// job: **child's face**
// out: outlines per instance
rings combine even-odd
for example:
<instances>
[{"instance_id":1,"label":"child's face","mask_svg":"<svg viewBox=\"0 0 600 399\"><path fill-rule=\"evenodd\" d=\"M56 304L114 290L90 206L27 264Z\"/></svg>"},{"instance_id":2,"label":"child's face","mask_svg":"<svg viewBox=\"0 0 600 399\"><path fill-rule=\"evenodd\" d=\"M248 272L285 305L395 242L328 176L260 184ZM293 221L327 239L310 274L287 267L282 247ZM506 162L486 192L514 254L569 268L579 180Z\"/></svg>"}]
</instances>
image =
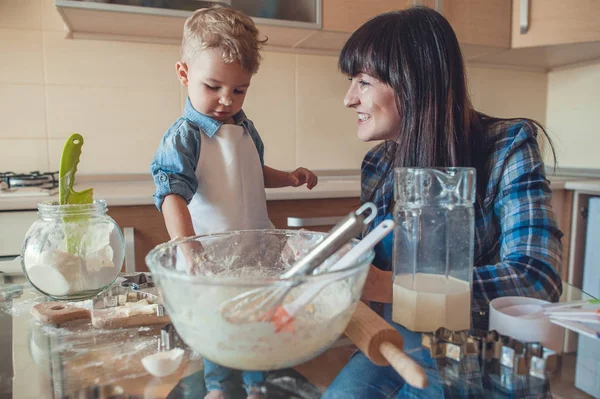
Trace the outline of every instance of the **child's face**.
<instances>
[{"instance_id":1,"label":"child's face","mask_svg":"<svg viewBox=\"0 0 600 399\"><path fill-rule=\"evenodd\" d=\"M188 95L194 108L199 112L222 122L232 122L232 117L241 110L251 79L252 73L242 69L239 62L229 63L224 63L219 49L209 49L201 51L189 64L177 62L177 74L182 84L188 87Z\"/></svg>"}]
</instances>

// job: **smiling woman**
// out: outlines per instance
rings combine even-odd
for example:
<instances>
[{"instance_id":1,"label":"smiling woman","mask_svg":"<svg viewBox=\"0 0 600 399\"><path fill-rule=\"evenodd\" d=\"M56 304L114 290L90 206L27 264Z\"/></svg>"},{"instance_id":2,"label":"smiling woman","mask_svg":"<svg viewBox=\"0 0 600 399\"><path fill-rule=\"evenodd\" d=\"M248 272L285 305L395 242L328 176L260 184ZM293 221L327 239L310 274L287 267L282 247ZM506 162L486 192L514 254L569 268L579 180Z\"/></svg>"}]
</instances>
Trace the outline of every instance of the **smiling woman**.
<instances>
[{"instance_id":1,"label":"smiling woman","mask_svg":"<svg viewBox=\"0 0 600 399\"><path fill-rule=\"evenodd\" d=\"M339 57L340 70L350 77L350 86L343 103L358 113L357 135L362 141L385 140L366 154L361 167L361 202L374 202L379 210L372 227L391 217L394 206L394 169L398 167L426 168L447 167L471 167L477 171L472 304L474 328L487 328L486 314L490 300L502 296L527 296L557 301L563 288L557 271L562 255L561 234L551 204L551 194L537 140L538 130L545 132L535 121L524 119L500 119L476 112L468 95L463 61L458 41L448 21L436 11L423 7L415 8L379 15L358 28L347 41ZM404 336L405 349L427 372L430 384L426 390L418 390L410 386L389 367L376 367L361 353L356 353L324 394L323 398L357 398L444 397L444 384L440 380L435 363L421 347L421 336L392 321L392 278L391 271L394 237L388 236L375 247L376 254L363 293L363 298ZM409 312L417 311L406 301L402 310Z\"/></svg>"},{"instance_id":2,"label":"smiling woman","mask_svg":"<svg viewBox=\"0 0 600 399\"><path fill-rule=\"evenodd\" d=\"M392 87L364 73L360 73L359 75L350 79L351 82L350 87L344 99L344 106L355 109L358 115L358 135L359 139L366 142L377 140L390 140L395 141L399 139L399 134L398 127L400 124L400 116L395 101L395 94Z\"/></svg>"}]
</instances>

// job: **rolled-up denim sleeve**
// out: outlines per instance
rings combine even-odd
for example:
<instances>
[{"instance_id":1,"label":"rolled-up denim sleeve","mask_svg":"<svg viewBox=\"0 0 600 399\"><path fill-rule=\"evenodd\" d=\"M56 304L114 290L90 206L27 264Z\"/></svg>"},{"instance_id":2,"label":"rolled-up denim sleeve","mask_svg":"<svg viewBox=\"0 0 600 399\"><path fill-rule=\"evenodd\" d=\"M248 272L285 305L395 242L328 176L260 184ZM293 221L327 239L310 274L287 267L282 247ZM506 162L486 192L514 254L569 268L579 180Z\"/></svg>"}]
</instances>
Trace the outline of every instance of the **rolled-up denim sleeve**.
<instances>
[{"instance_id":1,"label":"rolled-up denim sleeve","mask_svg":"<svg viewBox=\"0 0 600 399\"><path fill-rule=\"evenodd\" d=\"M164 198L170 194L176 194L180 196L189 204L198 187L198 182L195 173L200 151L199 133L191 129L184 123L180 123L169 129L162 139L151 164L151 172L156 188L153 196L156 207L161 211Z\"/></svg>"}]
</instances>

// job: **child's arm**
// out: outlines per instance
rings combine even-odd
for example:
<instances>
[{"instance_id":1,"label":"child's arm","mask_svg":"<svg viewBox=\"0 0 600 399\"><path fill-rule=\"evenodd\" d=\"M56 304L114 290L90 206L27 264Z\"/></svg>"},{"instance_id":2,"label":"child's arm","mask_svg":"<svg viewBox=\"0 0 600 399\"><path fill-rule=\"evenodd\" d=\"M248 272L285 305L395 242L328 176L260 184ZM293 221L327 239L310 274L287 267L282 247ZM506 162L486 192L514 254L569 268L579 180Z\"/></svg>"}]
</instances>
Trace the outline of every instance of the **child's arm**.
<instances>
[{"instance_id":1,"label":"child's arm","mask_svg":"<svg viewBox=\"0 0 600 399\"><path fill-rule=\"evenodd\" d=\"M318 177L311 171L305 168L300 167L290 173L271 168L265 165L263 168L264 183L266 188L275 188L292 186L297 187L306 184L309 190L318 184Z\"/></svg>"},{"instance_id":2,"label":"child's arm","mask_svg":"<svg viewBox=\"0 0 600 399\"><path fill-rule=\"evenodd\" d=\"M162 210L167 230L171 239L178 237L187 237L195 235L190 213L185 200L180 196L176 194L169 194L164 199Z\"/></svg>"},{"instance_id":3,"label":"child's arm","mask_svg":"<svg viewBox=\"0 0 600 399\"><path fill-rule=\"evenodd\" d=\"M193 226L190 213L184 198L176 194L169 194L164 199L162 210L166 226L171 239L195 236L195 232ZM186 270L188 274L200 274L200 255L204 252L204 248L199 241L194 240L179 244L179 248L181 249L186 261Z\"/></svg>"}]
</instances>

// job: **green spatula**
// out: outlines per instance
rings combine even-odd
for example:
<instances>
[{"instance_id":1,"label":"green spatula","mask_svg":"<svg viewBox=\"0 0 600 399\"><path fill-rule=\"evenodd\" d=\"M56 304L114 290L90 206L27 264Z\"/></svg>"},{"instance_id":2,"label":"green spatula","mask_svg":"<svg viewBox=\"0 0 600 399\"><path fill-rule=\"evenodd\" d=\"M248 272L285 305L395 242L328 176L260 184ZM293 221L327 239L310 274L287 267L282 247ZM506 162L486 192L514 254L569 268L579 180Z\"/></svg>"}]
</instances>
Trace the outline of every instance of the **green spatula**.
<instances>
[{"instance_id":1,"label":"green spatula","mask_svg":"<svg viewBox=\"0 0 600 399\"><path fill-rule=\"evenodd\" d=\"M75 180L75 176L82 151L82 147L84 142L83 137L76 133L71 135L65 144L62 154L59 172L59 201L60 205L76 204L93 204L93 189L87 189L80 192L73 191L73 187ZM79 246L81 239L81 233L78 228L67 227L65 232L66 236L66 243L67 251L75 256L79 250ZM66 216L63 221L68 222L67 226L72 226L79 222L84 223L88 216Z\"/></svg>"},{"instance_id":2,"label":"green spatula","mask_svg":"<svg viewBox=\"0 0 600 399\"><path fill-rule=\"evenodd\" d=\"M73 187L75 180L75 175L77 171L77 166L79 162L84 142L83 137L76 133L71 135L65 144L62 154L59 172L59 201L60 205L73 204L89 204L93 203L93 189L89 189L79 192L74 191Z\"/></svg>"}]
</instances>

